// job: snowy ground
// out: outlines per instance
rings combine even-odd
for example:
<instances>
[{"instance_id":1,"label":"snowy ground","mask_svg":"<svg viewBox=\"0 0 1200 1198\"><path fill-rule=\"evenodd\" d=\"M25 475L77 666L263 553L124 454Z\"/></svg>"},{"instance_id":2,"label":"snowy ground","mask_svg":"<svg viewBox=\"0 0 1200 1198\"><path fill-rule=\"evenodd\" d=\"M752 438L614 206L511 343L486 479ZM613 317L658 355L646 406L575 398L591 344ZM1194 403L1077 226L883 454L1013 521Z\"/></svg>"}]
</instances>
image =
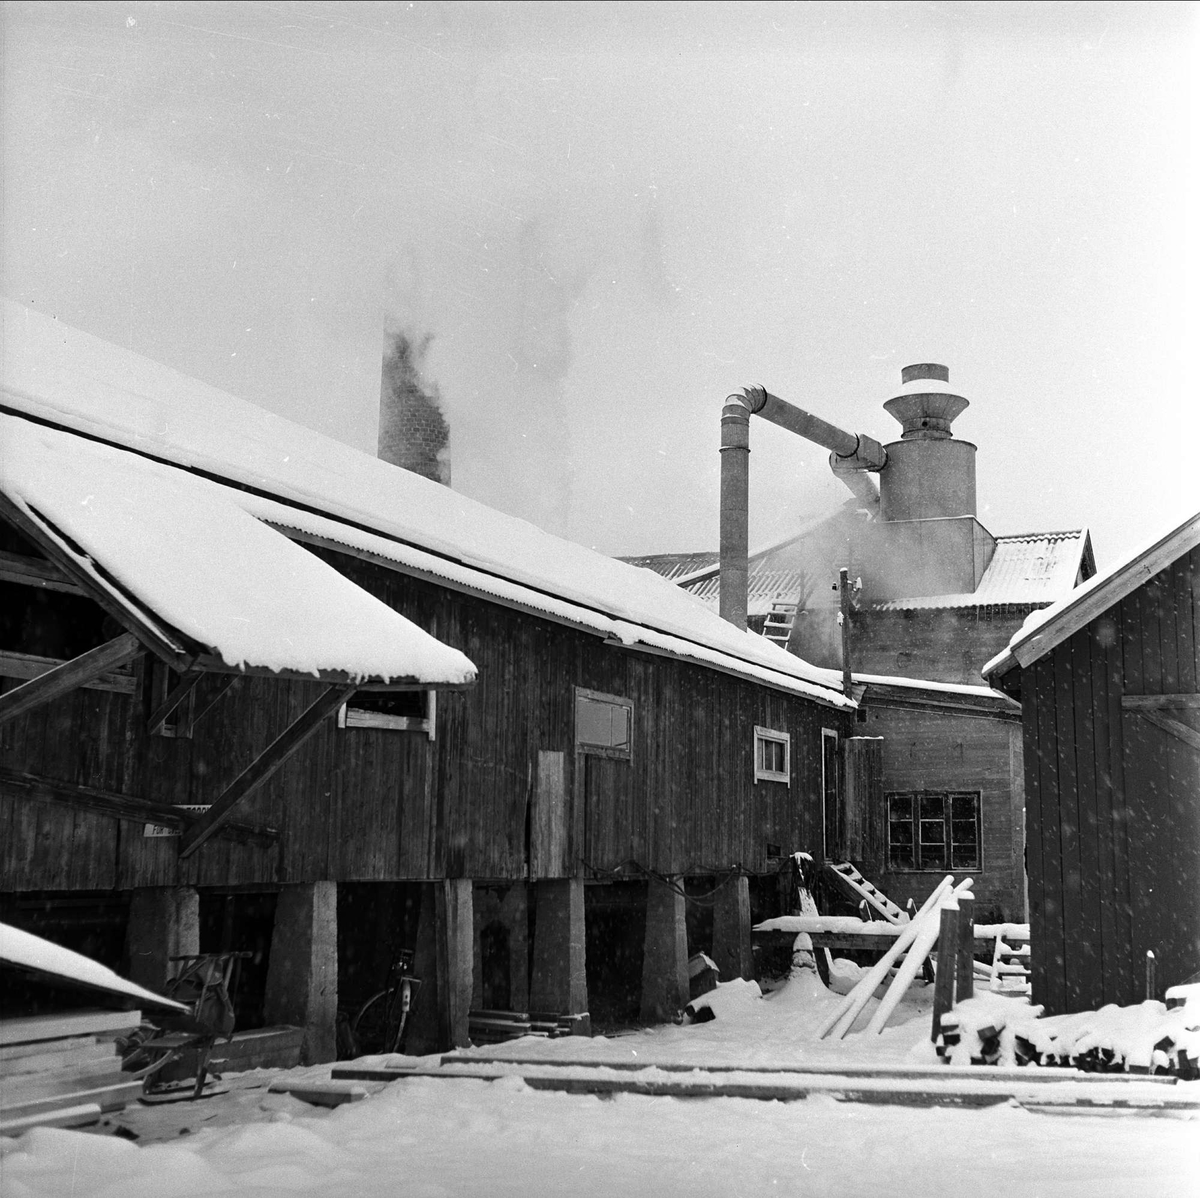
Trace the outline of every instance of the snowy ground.
<instances>
[{"instance_id":1,"label":"snowy ground","mask_svg":"<svg viewBox=\"0 0 1200 1198\"><path fill-rule=\"evenodd\" d=\"M119 1121L141 1139L41 1129L5 1144L0 1169L4 1198L198 1198L209 1195L375 1198L384 1195L655 1195L661 1198L783 1194L833 1196L939 1195L1116 1196L1200 1195L1200 1122L1191 1117L1038 1113L1016 1105L971 1109L856 1104L817 1094L789 1104L726 1098L687 1100L620 1095L610 1099L533 1091L516 1076L493 1082L413 1078L374 1087L368 1099L327 1111L265 1089L274 1074L252 1073L228 1079L230 1094L195 1104L131 1108ZM712 1022L607 1038L524 1041L503 1046L504 1056L738 1066L931 1062L928 992L918 985L883 1034L869 1042L857 1032L841 1043L814 1042L813 1030L837 999L807 974L760 1001L749 988ZM328 1079L329 1065L288 1074ZM1169 1089L1194 1095L1200 1083L1181 1083Z\"/></svg>"}]
</instances>

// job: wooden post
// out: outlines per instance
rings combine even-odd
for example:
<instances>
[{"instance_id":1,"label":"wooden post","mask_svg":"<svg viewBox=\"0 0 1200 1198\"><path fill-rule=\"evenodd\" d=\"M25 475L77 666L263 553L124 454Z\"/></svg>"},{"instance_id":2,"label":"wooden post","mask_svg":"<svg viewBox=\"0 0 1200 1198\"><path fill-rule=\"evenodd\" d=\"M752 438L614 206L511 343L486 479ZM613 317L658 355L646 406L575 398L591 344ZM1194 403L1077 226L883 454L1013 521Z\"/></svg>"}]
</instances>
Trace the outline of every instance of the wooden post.
<instances>
[{"instance_id":1,"label":"wooden post","mask_svg":"<svg viewBox=\"0 0 1200 1198\"><path fill-rule=\"evenodd\" d=\"M847 569L842 567L839 571L839 587L842 669L842 686L844 695L850 698L852 687L850 614L850 589Z\"/></svg>"},{"instance_id":2,"label":"wooden post","mask_svg":"<svg viewBox=\"0 0 1200 1198\"><path fill-rule=\"evenodd\" d=\"M337 885L333 880L285 886L278 897L272 938L265 998L265 1014L269 1023L295 1024L304 1028L301 1063L308 1065L336 1060L337 964Z\"/></svg>"},{"instance_id":3,"label":"wooden post","mask_svg":"<svg viewBox=\"0 0 1200 1198\"><path fill-rule=\"evenodd\" d=\"M540 880L536 884L536 897L532 984L529 1003L532 1010L562 1014L585 1014L588 1009L585 951L584 884L581 878Z\"/></svg>"},{"instance_id":4,"label":"wooden post","mask_svg":"<svg viewBox=\"0 0 1200 1198\"><path fill-rule=\"evenodd\" d=\"M437 927L437 981L439 997L439 1037L445 1047L456 1048L469 1046L469 1011L473 986L473 883L471 879L445 879L435 885L435 911Z\"/></svg>"},{"instance_id":5,"label":"wooden post","mask_svg":"<svg viewBox=\"0 0 1200 1198\"><path fill-rule=\"evenodd\" d=\"M973 997L974 989L974 938L973 897L959 897L959 918L956 967L955 1004L960 1003Z\"/></svg>"},{"instance_id":6,"label":"wooden post","mask_svg":"<svg viewBox=\"0 0 1200 1198\"><path fill-rule=\"evenodd\" d=\"M941 1017L952 1009L955 999L954 991L956 978L959 931L959 911L952 907L943 907L940 912L940 920L938 940L938 953L931 1035L931 1040L935 1041L940 1031Z\"/></svg>"},{"instance_id":7,"label":"wooden post","mask_svg":"<svg viewBox=\"0 0 1200 1198\"><path fill-rule=\"evenodd\" d=\"M738 977L750 980L754 975L748 881L747 875L738 875L725 882L716 892L713 913L713 958L718 967L721 981L728 981Z\"/></svg>"},{"instance_id":8,"label":"wooden post","mask_svg":"<svg viewBox=\"0 0 1200 1198\"><path fill-rule=\"evenodd\" d=\"M132 895L126 934L129 980L154 991L164 994L167 981L178 969L177 963L170 962L172 957L200 953L199 912L199 893L191 887L147 887L135 889Z\"/></svg>"},{"instance_id":9,"label":"wooden post","mask_svg":"<svg viewBox=\"0 0 1200 1198\"><path fill-rule=\"evenodd\" d=\"M685 911L686 901L682 893L683 878L671 879L673 886L654 877L648 881L642 979L641 1018L648 1022L664 1022L674 1019L690 999Z\"/></svg>"}]
</instances>

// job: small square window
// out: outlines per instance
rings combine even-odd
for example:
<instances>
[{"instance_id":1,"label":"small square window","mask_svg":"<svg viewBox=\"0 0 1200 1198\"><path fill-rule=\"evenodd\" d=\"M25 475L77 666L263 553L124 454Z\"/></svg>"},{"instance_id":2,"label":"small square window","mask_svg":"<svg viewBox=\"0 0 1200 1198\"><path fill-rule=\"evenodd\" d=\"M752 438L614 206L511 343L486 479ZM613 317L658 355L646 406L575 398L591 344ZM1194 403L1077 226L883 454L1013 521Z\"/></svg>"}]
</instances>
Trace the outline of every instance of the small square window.
<instances>
[{"instance_id":1,"label":"small square window","mask_svg":"<svg viewBox=\"0 0 1200 1198\"><path fill-rule=\"evenodd\" d=\"M756 726L754 730L754 746L755 780L779 781L790 784L790 734L762 727Z\"/></svg>"},{"instance_id":2,"label":"small square window","mask_svg":"<svg viewBox=\"0 0 1200 1198\"><path fill-rule=\"evenodd\" d=\"M368 728L401 731L424 732L431 740L435 738L436 720L436 692L431 690L407 691L358 691L338 711L338 727L343 729Z\"/></svg>"},{"instance_id":3,"label":"small square window","mask_svg":"<svg viewBox=\"0 0 1200 1198\"><path fill-rule=\"evenodd\" d=\"M576 749L581 752L621 758L631 758L633 701L617 696L608 695L576 687L575 724Z\"/></svg>"}]
</instances>

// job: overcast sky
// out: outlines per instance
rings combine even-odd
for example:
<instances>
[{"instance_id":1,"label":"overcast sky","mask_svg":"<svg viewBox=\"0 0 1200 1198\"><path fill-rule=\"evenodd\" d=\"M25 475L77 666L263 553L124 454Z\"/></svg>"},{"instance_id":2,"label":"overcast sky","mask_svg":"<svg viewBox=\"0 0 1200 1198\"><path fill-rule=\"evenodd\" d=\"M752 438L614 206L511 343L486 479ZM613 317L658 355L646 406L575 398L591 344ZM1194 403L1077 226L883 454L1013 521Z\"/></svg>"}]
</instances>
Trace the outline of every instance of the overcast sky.
<instances>
[{"instance_id":1,"label":"overcast sky","mask_svg":"<svg viewBox=\"0 0 1200 1198\"><path fill-rule=\"evenodd\" d=\"M942 361L971 405L954 430L979 446L979 517L994 534L1090 525L1101 565L1151 534L1197 491L1195 84L1197 7L1170 3L571 4L43 3L4 5L2 269L4 294L373 453L385 323L433 337L427 368L446 401L455 488L611 554L716 548L719 407L725 394L754 382L851 430L893 440L899 428L881 408L909 361ZM764 544L848 496L813 446L760 423L752 430L752 544Z\"/></svg>"}]
</instances>

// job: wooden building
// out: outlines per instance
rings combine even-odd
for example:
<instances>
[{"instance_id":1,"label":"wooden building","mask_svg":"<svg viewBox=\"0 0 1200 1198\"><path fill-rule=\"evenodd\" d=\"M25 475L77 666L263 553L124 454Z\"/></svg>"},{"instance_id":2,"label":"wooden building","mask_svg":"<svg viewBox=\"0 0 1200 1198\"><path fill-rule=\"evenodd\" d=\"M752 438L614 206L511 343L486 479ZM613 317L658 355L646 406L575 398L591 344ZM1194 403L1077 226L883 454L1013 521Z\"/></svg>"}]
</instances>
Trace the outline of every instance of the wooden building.
<instances>
[{"instance_id":1,"label":"wooden building","mask_svg":"<svg viewBox=\"0 0 1200 1198\"><path fill-rule=\"evenodd\" d=\"M242 947L257 952L243 1000L250 1022L304 1024L310 1060L333 1054L334 1011L382 986L397 950L414 946L424 986L411 1047L464 1042L470 1006L582 1014L611 979L589 944L619 926L643 1015L668 1015L686 1003L688 949L713 950L726 976L749 972L750 904L771 901L780 867L821 833L823 805L840 794L839 742L855 734L854 710L837 677L727 623L662 579L556 538L451 491L24 309L6 305L1 450L22 468L0 473L0 581L7 611L0 657L10 718L0 725L0 905L7 920L78 947L86 930L98 955L152 985L137 964L143 957L161 971L168 953ZM22 693L59 674L65 661L77 688L17 710ZM267 612L257 657L239 624L245 603ZM209 596L219 621L187 624L193 591ZM216 511L252 549L223 555L219 522ZM698 926L685 896L706 893L712 917ZM91 654L117 640L121 652L101 661ZM58 469L38 471L37 454L51 455Z\"/></svg>"},{"instance_id":2,"label":"wooden building","mask_svg":"<svg viewBox=\"0 0 1200 1198\"><path fill-rule=\"evenodd\" d=\"M1106 1003L1129 1004L1154 996L1200 971L1200 555L1200 517L1188 519L1121 564L1098 575L1025 626L984 670L990 682L1021 701L1024 747L1033 998L1053 1013L1095 1009ZM1148 995L1147 956L1154 953L1153 995Z\"/></svg>"}]
</instances>

